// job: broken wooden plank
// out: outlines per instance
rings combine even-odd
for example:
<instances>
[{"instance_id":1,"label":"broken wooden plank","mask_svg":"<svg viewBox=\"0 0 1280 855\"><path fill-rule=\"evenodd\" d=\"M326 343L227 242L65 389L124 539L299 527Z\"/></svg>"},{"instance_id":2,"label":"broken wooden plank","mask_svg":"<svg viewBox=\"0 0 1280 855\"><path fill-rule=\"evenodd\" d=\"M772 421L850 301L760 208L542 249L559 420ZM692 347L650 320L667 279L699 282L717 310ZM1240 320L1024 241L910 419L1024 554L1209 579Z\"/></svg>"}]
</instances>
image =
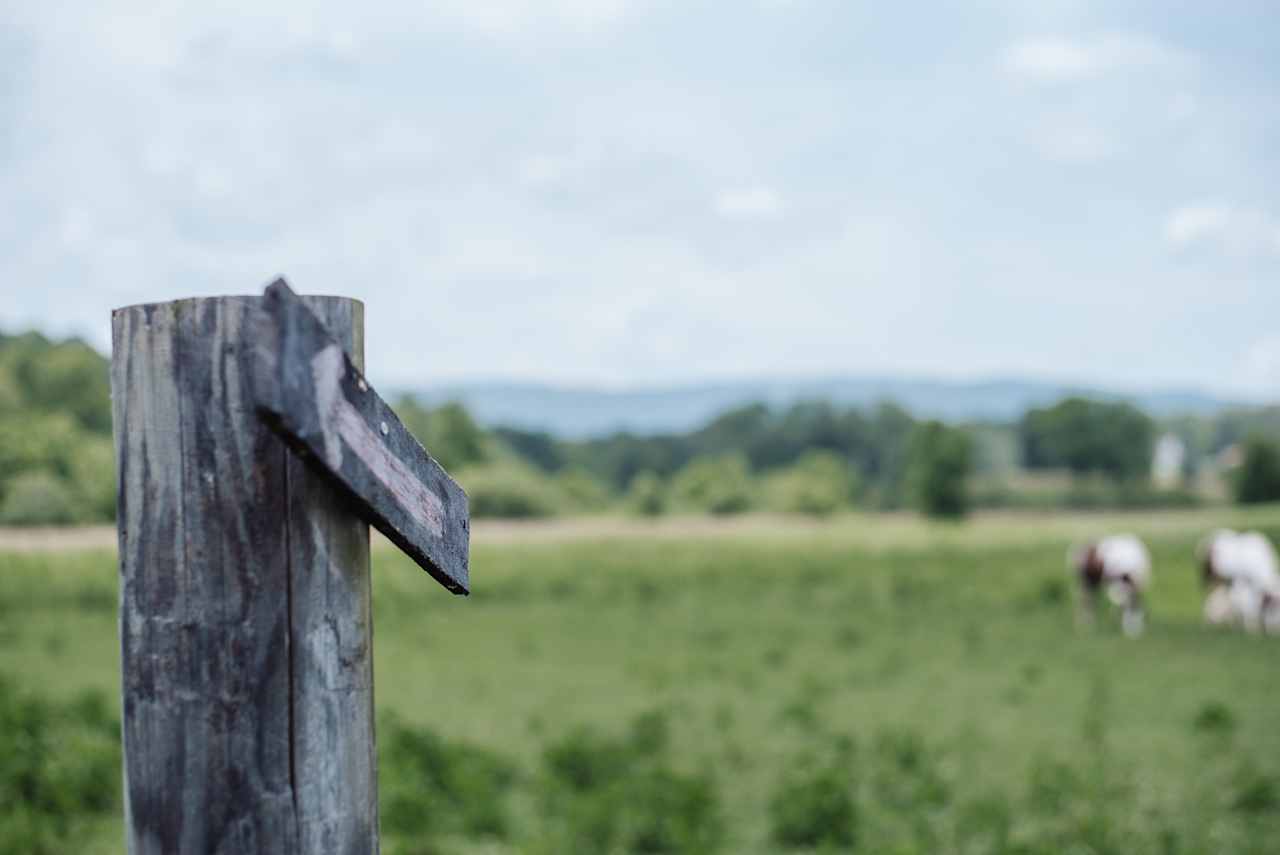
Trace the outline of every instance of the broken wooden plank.
<instances>
[{"instance_id":1,"label":"broken wooden plank","mask_svg":"<svg viewBox=\"0 0 1280 855\"><path fill-rule=\"evenodd\" d=\"M258 318L254 349L254 400L260 416L317 470L350 497L357 513L386 536L451 592L469 593L469 512L467 494L423 448L381 397L374 390L316 316L282 279L267 287Z\"/></svg>"}]
</instances>

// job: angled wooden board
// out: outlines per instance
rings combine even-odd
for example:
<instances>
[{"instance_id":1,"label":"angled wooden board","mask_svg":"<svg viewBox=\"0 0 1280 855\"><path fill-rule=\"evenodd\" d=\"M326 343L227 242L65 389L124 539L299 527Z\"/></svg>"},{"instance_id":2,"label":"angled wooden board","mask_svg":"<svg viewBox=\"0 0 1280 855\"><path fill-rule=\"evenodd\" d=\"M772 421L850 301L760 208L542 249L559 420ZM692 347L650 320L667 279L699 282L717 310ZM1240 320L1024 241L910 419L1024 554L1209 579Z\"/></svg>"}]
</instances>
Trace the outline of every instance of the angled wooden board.
<instances>
[{"instance_id":1,"label":"angled wooden board","mask_svg":"<svg viewBox=\"0 0 1280 855\"><path fill-rule=\"evenodd\" d=\"M256 322L253 377L254 401L260 416L315 469L348 494L357 512L453 593L469 594L469 511L466 493L415 439L385 401L373 390L320 320L282 279L267 287Z\"/></svg>"}]
</instances>

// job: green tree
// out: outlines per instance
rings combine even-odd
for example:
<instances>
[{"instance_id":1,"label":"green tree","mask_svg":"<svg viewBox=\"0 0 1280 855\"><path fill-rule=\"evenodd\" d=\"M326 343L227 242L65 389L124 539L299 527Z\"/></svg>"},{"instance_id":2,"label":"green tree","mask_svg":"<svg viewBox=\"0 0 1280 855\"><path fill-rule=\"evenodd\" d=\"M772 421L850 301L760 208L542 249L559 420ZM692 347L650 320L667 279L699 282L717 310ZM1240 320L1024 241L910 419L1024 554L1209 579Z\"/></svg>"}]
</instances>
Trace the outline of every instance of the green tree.
<instances>
[{"instance_id":1,"label":"green tree","mask_svg":"<svg viewBox=\"0 0 1280 855\"><path fill-rule=\"evenodd\" d=\"M780 510L817 516L826 516L849 504L853 496L856 480L846 460L834 452L823 450L807 451L794 465L771 474L768 479L767 490L772 503Z\"/></svg>"},{"instance_id":2,"label":"green tree","mask_svg":"<svg viewBox=\"0 0 1280 855\"><path fill-rule=\"evenodd\" d=\"M433 409L424 408L412 397L404 396L397 402L396 410L405 426L444 468L451 471L467 466L484 462L489 458L485 434L460 403L450 402Z\"/></svg>"},{"instance_id":3,"label":"green tree","mask_svg":"<svg viewBox=\"0 0 1280 855\"><path fill-rule=\"evenodd\" d=\"M546 475L520 461L504 461L463 468L454 474L468 495L470 511L474 517L515 518L534 518L554 515L559 509L561 497L555 485Z\"/></svg>"},{"instance_id":4,"label":"green tree","mask_svg":"<svg viewBox=\"0 0 1280 855\"><path fill-rule=\"evenodd\" d=\"M556 438L546 432L525 430L508 427L498 427L493 430L493 434L513 451L528 462L549 473L561 470L566 465L565 455L560 443Z\"/></svg>"},{"instance_id":5,"label":"green tree","mask_svg":"<svg viewBox=\"0 0 1280 855\"><path fill-rule=\"evenodd\" d=\"M585 469L575 467L554 474L553 479L560 491L569 510L581 512L594 512L604 510L610 501L609 491L601 482Z\"/></svg>"},{"instance_id":6,"label":"green tree","mask_svg":"<svg viewBox=\"0 0 1280 855\"><path fill-rule=\"evenodd\" d=\"M37 407L49 411L63 411L73 416L81 427L91 432L106 436L110 434L112 422L109 385L109 366L107 360L82 341L72 340L55 345L32 366L31 377L32 386L28 388L28 400Z\"/></svg>"},{"instance_id":7,"label":"green tree","mask_svg":"<svg viewBox=\"0 0 1280 855\"><path fill-rule=\"evenodd\" d=\"M675 435L642 437L623 432L609 436L562 444L566 458L570 463L587 469L619 491L625 490L640 472L650 471L664 477L671 476L693 457L693 445L689 435Z\"/></svg>"},{"instance_id":8,"label":"green tree","mask_svg":"<svg viewBox=\"0 0 1280 855\"><path fill-rule=\"evenodd\" d=\"M1144 480L1149 474L1154 438L1154 424L1148 416L1129 404L1097 401L1076 397L1066 399L1051 407L1029 410L1018 426L1024 464L1031 469L1064 468L1077 475L1098 473L1120 481Z\"/></svg>"},{"instance_id":9,"label":"green tree","mask_svg":"<svg viewBox=\"0 0 1280 855\"><path fill-rule=\"evenodd\" d=\"M748 510L752 504L752 483L745 456L737 452L711 457L697 458L691 462L674 477L673 492L687 505L719 515L735 514Z\"/></svg>"},{"instance_id":10,"label":"green tree","mask_svg":"<svg viewBox=\"0 0 1280 855\"><path fill-rule=\"evenodd\" d=\"M667 504L666 488L660 476L651 471L645 471L635 475L628 490L627 502L634 512L643 516L659 516L665 512Z\"/></svg>"},{"instance_id":11,"label":"green tree","mask_svg":"<svg viewBox=\"0 0 1280 855\"><path fill-rule=\"evenodd\" d=\"M84 521L82 513L74 493L64 480L46 471L32 470L18 475L9 482L3 501L0 505L0 525L65 525Z\"/></svg>"},{"instance_id":12,"label":"green tree","mask_svg":"<svg viewBox=\"0 0 1280 855\"><path fill-rule=\"evenodd\" d=\"M46 413L34 410L28 410L0 419L0 491L4 490L5 482L23 472L37 470L46 471L63 478L72 476L70 460L77 446L85 437L84 432L78 429L72 417L65 413Z\"/></svg>"},{"instance_id":13,"label":"green tree","mask_svg":"<svg viewBox=\"0 0 1280 855\"><path fill-rule=\"evenodd\" d=\"M8 379L0 380L0 386L17 389L23 409L65 413L71 416L80 427L92 432L105 435L111 431L111 413L109 393L109 368L107 360L82 341L74 339L55 343L35 332L7 338L0 345L0 375ZM12 397L10 392L0 398Z\"/></svg>"},{"instance_id":14,"label":"green tree","mask_svg":"<svg viewBox=\"0 0 1280 855\"><path fill-rule=\"evenodd\" d=\"M6 370L0 362L0 419L16 414L24 408L25 404L19 385L11 372Z\"/></svg>"},{"instance_id":15,"label":"green tree","mask_svg":"<svg viewBox=\"0 0 1280 855\"><path fill-rule=\"evenodd\" d=\"M1235 494L1238 502L1246 504L1280 501L1280 441L1260 435L1254 435L1245 441L1242 464L1237 475Z\"/></svg>"},{"instance_id":16,"label":"green tree","mask_svg":"<svg viewBox=\"0 0 1280 855\"><path fill-rule=\"evenodd\" d=\"M913 433L910 444L909 457L910 484L917 507L928 516L942 518L961 518L969 511L968 479L972 468L971 440L965 431L945 425L938 421L929 421L919 425Z\"/></svg>"},{"instance_id":17,"label":"green tree","mask_svg":"<svg viewBox=\"0 0 1280 855\"><path fill-rule=\"evenodd\" d=\"M881 403L873 411L868 424L868 443L862 471L867 481L875 486L878 506L883 509L893 509L903 506L906 491L910 438L913 434L915 423L910 414L902 408L892 403Z\"/></svg>"},{"instance_id":18,"label":"green tree","mask_svg":"<svg viewBox=\"0 0 1280 855\"><path fill-rule=\"evenodd\" d=\"M691 440L695 453L702 455L716 455L728 452L739 452L747 456L748 462L755 463L757 449L768 442L772 433L773 419L769 408L762 404L757 403L724 412L692 435Z\"/></svg>"},{"instance_id":19,"label":"green tree","mask_svg":"<svg viewBox=\"0 0 1280 855\"><path fill-rule=\"evenodd\" d=\"M105 437L85 436L71 453L69 460L70 482L77 495L87 521L108 521L115 518L116 496L114 449L111 440Z\"/></svg>"}]
</instances>

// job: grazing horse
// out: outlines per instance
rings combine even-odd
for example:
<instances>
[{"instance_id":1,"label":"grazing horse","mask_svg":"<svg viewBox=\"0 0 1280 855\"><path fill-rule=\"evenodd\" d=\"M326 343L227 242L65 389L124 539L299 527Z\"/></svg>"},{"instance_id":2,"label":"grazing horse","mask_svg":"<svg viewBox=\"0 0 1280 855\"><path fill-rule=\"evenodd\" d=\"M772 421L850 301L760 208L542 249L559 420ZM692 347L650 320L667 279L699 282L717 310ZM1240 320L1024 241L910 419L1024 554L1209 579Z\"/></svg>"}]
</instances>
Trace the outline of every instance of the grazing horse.
<instances>
[{"instance_id":1,"label":"grazing horse","mask_svg":"<svg viewBox=\"0 0 1280 855\"><path fill-rule=\"evenodd\" d=\"M1150 585L1152 573L1150 556L1143 542L1134 535L1123 534L1109 536L1074 549L1069 556L1069 567L1077 576L1081 592L1083 620L1091 625L1096 618L1100 596L1104 589L1109 599L1122 609L1122 628L1126 636L1136 637L1142 633L1145 621L1143 602L1143 593Z\"/></svg>"},{"instance_id":2,"label":"grazing horse","mask_svg":"<svg viewBox=\"0 0 1280 855\"><path fill-rule=\"evenodd\" d=\"M1272 544L1264 535L1255 531L1239 533L1225 529L1213 532L1201 542L1198 552L1203 583L1208 590L1204 614L1207 622L1218 624L1240 624L1249 632L1280 632L1280 561Z\"/></svg>"}]
</instances>

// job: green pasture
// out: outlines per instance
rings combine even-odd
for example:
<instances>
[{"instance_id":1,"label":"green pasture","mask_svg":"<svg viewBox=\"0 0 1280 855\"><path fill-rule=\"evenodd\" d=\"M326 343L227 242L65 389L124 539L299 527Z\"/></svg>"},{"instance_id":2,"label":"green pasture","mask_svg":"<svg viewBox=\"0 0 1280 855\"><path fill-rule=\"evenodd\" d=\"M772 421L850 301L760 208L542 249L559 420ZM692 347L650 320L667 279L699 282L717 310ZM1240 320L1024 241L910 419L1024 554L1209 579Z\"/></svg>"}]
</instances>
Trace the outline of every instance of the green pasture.
<instances>
[{"instance_id":1,"label":"green pasture","mask_svg":"<svg viewBox=\"0 0 1280 855\"><path fill-rule=\"evenodd\" d=\"M683 530L675 523L586 530L559 538L478 535L472 558L473 597L452 598L390 547L375 550L375 644L385 853L580 852L1273 852L1280 848L1280 642L1205 628L1193 552L1198 537L1217 524L1260 527L1280 537L1280 505L1245 511L1222 509L1123 515L1000 515L951 526L895 516L853 515L802 525L761 518ZM0 843L14 851L121 852L119 802L70 797L44 810L20 802L102 770L77 767L86 743L102 758L119 749L79 712L104 698L106 715L117 716L116 566L110 553L0 555L0 725ZM1110 620L1092 631L1077 630L1065 552L1076 537L1128 529L1146 536L1156 562L1147 636L1127 641ZM55 721L34 744L21 728L41 715Z\"/></svg>"}]
</instances>

